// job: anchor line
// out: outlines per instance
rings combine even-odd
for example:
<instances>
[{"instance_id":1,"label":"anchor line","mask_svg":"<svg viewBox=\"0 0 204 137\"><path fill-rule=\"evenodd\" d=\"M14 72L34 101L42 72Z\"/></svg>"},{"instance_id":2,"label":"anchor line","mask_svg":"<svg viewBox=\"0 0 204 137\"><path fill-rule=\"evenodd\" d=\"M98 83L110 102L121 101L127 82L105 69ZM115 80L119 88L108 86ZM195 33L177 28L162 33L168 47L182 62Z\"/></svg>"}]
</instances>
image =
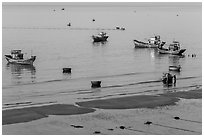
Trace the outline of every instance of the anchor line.
<instances>
[{"instance_id":1,"label":"anchor line","mask_svg":"<svg viewBox=\"0 0 204 137\"><path fill-rule=\"evenodd\" d=\"M183 119L179 119L181 120L191 122L202 124L202 122L191 120Z\"/></svg>"},{"instance_id":2,"label":"anchor line","mask_svg":"<svg viewBox=\"0 0 204 137\"><path fill-rule=\"evenodd\" d=\"M152 123L152 125L155 125L163 127L175 129L180 130L191 132L202 134L199 132L195 131L181 128L173 127L159 124Z\"/></svg>"}]
</instances>

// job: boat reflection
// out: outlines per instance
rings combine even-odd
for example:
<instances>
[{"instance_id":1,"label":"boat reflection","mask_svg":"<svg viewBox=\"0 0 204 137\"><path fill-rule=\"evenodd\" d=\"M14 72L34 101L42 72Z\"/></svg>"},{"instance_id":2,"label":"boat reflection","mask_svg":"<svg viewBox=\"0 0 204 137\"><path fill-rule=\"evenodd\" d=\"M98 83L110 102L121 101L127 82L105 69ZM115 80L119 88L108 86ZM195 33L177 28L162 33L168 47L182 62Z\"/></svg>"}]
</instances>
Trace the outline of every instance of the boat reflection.
<instances>
[{"instance_id":1,"label":"boat reflection","mask_svg":"<svg viewBox=\"0 0 204 137\"><path fill-rule=\"evenodd\" d=\"M33 83L35 78L36 78L35 73L36 75L36 70L34 66L32 65L25 65L15 64L7 63L6 68L6 69L11 71L12 77L13 79L20 80L25 79L29 80L28 79L32 80ZM17 83L22 83L19 81L17 81Z\"/></svg>"},{"instance_id":2,"label":"boat reflection","mask_svg":"<svg viewBox=\"0 0 204 137\"><path fill-rule=\"evenodd\" d=\"M103 41L101 42L92 42L92 45L95 46L101 46L102 44L102 46L106 44L108 41Z\"/></svg>"}]
</instances>

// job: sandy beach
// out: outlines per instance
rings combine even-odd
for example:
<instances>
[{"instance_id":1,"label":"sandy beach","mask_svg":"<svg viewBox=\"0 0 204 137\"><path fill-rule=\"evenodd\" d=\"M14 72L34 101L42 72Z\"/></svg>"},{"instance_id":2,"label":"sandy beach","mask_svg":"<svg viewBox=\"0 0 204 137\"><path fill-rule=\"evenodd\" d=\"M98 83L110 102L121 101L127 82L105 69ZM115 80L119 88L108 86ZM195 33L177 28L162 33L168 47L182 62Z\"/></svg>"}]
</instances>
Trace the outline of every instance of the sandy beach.
<instances>
[{"instance_id":1,"label":"sandy beach","mask_svg":"<svg viewBox=\"0 0 204 137\"><path fill-rule=\"evenodd\" d=\"M175 92L155 95L141 95L97 100L93 100L84 102L78 102L74 105L68 104L57 104L24 108L5 110L2 111L3 119L3 134L53 134L76 134L80 135L97 134L108 134L112 135L127 134L173 134L202 134L202 89L193 89L195 90ZM152 124L145 124L148 120Z\"/></svg>"}]
</instances>

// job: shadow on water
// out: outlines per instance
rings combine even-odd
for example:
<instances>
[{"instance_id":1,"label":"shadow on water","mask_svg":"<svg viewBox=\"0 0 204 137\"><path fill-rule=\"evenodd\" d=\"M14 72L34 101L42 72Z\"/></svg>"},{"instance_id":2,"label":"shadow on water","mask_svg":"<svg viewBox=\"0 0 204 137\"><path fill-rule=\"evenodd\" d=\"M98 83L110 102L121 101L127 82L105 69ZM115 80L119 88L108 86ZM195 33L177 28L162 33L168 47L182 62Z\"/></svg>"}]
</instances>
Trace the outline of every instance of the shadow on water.
<instances>
[{"instance_id":1,"label":"shadow on water","mask_svg":"<svg viewBox=\"0 0 204 137\"><path fill-rule=\"evenodd\" d=\"M10 70L12 75L14 79L18 79L18 80L22 79L23 75L29 76L28 77L32 80L33 80L37 77L35 77L36 71L35 67L32 65L25 65L15 64L7 63L6 68L8 70Z\"/></svg>"},{"instance_id":2,"label":"shadow on water","mask_svg":"<svg viewBox=\"0 0 204 137\"><path fill-rule=\"evenodd\" d=\"M107 45L105 44L109 41L105 41L101 42L92 42L92 45L95 46L102 46Z\"/></svg>"}]
</instances>

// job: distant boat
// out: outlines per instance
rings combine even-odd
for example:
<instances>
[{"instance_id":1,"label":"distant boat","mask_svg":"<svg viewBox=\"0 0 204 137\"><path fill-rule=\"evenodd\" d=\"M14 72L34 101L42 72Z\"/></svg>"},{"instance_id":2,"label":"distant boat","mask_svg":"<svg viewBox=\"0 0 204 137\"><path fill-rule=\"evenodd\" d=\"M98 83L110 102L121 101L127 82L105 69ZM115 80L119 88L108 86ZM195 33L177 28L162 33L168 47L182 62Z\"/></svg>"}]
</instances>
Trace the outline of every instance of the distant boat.
<instances>
[{"instance_id":1,"label":"distant boat","mask_svg":"<svg viewBox=\"0 0 204 137\"><path fill-rule=\"evenodd\" d=\"M71 26L71 23L68 23L67 26Z\"/></svg>"},{"instance_id":2,"label":"distant boat","mask_svg":"<svg viewBox=\"0 0 204 137\"><path fill-rule=\"evenodd\" d=\"M160 36L158 35L154 37L150 37L152 38L148 39L148 42L143 42L138 40L134 40L135 49L136 48L157 48L160 43L161 45Z\"/></svg>"},{"instance_id":3,"label":"distant boat","mask_svg":"<svg viewBox=\"0 0 204 137\"><path fill-rule=\"evenodd\" d=\"M97 35L93 35L92 37L95 43L96 42L102 42L107 41L108 36L109 37L105 32L102 32Z\"/></svg>"},{"instance_id":4,"label":"distant boat","mask_svg":"<svg viewBox=\"0 0 204 137\"><path fill-rule=\"evenodd\" d=\"M173 43L169 45L169 46L168 50L167 48L163 48L163 45L158 47L158 52L161 54L167 54L178 55L182 55L182 53L183 53L187 50L185 49L180 49L180 43L177 41L173 41Z\"/></svg>"},{"instance_id":5,"label":"distant boat","mask_svg":"<svg viewBox=\"0 0 204 137\"><path fill-rule=\"evenodd\" d=\"M125 28L123 27L121 27L121 30L125 30Z\"/></svg>"},{"instance_id":6,"label":"distant boat","mask_svg":"<svg viewBox=\"0 0 204 137\"><path fill-rule=\"evenodd\" d=\"M180 72L181 66L180 65L178 66L169 66L169 70L172 71L176 71Z\"/></svg>"},{"instance_id":7,"label":"distant boat","mask_svg":"<svg viewBox=\"0 0 204 137\"><path fill-rule=\"evenodd\" d=\"M5 55L5 57L9 64L10 63L16 64L27 65L32 65L36 58L36 56L31 56L30 58L26 59L24 59L23 55L25 54L21 53L21 50L12 50L11 53L11 55Z\"/></svg>"}]
</instances>

